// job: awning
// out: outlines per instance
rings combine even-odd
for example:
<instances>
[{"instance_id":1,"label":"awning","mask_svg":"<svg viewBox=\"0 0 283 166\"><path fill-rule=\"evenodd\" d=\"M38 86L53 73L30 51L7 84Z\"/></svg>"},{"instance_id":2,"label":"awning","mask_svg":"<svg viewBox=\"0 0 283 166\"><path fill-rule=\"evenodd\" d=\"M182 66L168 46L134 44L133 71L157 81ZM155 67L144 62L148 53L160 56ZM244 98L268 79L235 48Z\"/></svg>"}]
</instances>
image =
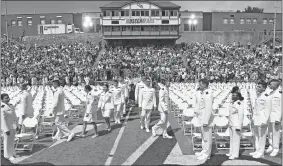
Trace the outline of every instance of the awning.
<instances>
[{"instance_id":1,"label":"awning","mask_svg":"<svg viewBox=\"0 0 283 166\"><path fill-rule=\"evenodd\" d=\"M151 36L142 35L132 36L134 35L129 36L125 35L122 36L118 35L120 36L116 35L118 36L103 36L103 39L107 40L122 39L178 39L182 36L178 35L163 35L161 36L157 35L159 36L149 35Z\"/></svg>"}]
</instances>

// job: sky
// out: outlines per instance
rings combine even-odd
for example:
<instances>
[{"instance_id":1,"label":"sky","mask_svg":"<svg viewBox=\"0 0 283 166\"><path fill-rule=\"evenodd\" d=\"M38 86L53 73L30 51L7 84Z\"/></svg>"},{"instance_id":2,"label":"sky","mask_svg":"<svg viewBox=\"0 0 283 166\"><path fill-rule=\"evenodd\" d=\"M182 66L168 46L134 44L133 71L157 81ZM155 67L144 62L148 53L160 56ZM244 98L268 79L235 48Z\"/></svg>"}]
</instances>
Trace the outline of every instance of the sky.
<instances>
[{"instance_id":1,"label":"sky","mask_svg":"<svg viewBox=\"0 0 283 166\"><path fill-rule=\"evenodd\" d=\"M70 13L91 12L95 12L100 11L99 7L112 1L81 1L76 1L1 1L1 14L5 14L5 9L7 4L7 14L21 14L42 13ZM264 8L264 12L272 13L275 12L275 1L215 1L199 1L170 1L172 2L180 6L181 6L181 11L186 10L193 11L197 11L210 12L213 10L231 10L235 11L238 10L242 11L248 6L255 7ZM277 12L282 13L281 5L282 1L277 1L276 3L278 7Z\"/></svg>"}]
</instances>

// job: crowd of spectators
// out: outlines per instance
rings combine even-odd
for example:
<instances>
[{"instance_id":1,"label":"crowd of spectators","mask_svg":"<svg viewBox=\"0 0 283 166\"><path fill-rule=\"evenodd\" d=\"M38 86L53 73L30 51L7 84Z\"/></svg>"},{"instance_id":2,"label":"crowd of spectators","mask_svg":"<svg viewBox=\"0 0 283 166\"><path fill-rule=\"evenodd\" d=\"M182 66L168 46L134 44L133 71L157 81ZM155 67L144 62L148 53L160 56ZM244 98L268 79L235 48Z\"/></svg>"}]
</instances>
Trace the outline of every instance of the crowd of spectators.
<instances>
[{"instance_id":1,"label":"crowd of spectators","mask_svg":"<svg viewBox=\"0 0 283 166\"><path fill-rule=\"evenodd\" d=\"M181 81L193 82L197 79L205 77L212 81L218 82L239 81L250 82L248 81L267 80L279 76L282 57L280 49L276 49L275 53L266 47L258 46L240 47L233 45L226 45L208 42L204 43L183 44L174 46L170 45L157 46L149 45L143 47L130 45L126 46L108 46L102 49L102 44L88 42L82 43L77 42L72 44L56 44L45 46L32 47L28 49L20 47L16 45L3 45L1 54L2 78L2 85L14 85L24 80L31 83L34 77L38 84L43 84L55 78L64 78L66 84L79 84L83 82L87 79L97 81L112 80L122 75L126 77L136 78L141 75L145 75L154 79L166 78L176 82L183 82Z\"/></svg>"}]
</instances>

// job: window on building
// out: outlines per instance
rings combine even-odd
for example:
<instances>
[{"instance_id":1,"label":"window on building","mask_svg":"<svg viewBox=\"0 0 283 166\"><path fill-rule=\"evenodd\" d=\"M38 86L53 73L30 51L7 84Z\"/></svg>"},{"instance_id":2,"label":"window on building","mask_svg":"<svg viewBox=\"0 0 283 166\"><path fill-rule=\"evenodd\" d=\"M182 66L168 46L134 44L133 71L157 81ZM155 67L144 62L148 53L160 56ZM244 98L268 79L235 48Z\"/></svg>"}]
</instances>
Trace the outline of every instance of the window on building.
<instances>
[{"instance_id":1,"label":"window on building","mask_svg":"<svg viewBox=\"0 0 283 166\"><path fill-rule=\"evenodd\" d=\"M162 24L169 24L169 20L162 20Z\"/></svg>"},{"instance_id":2,"label":"window on building","mask_svg":"<svg viewBox=\"0 0 283 166\"><path fill-rule=\"evenodd\" d=\"M111 27L109 26L104 26L104 30L103 28L104 32L111 32Z\"/></svg>"},{"instance_id":3,"label":"window on building","mask_svg":"<svg viewBox=\"0 0 283 166\"><path fill-rule=\"evenodd\" d=\"M135 11L132 11L132 16L136 16L136 15Z\"/></svg>"},{"instance_id":4,"label":"window on building","mask_svg":"<svg viewBox=\"0 0 283 166\"><path fill-rule=\"evenodd\" d=\"M141 11L141 16L145 16L145 12L143 11Z\"/></svg>"},{"instance_id":5,"label":"window on building","mask_svg":"<svg viewBox=\"0 0 283 166\"><path fill-rule=\"evenodd\" d=\"M121 16L129 16L129 10L124 10L126 11L121 11Z\"/></svg>"},{"instance_id":6,"label":"window on building","mask_svg":"<svg viewBox=\"0 0 283 166\"><path fill-rule=\"evenodd\" d=\"M162 16L165 16L166 14L165 10L162 10Z\"/></svg>"},{"instance_id":7,"label":"window on building","mask_svg":"<svg viewBox=\"0 0 283 166\"><path fill-rule=\"evenodd\" d=\"M274 22L273 18L271 19L269 19L269 24L273 24Z\"/></svg>"},{"instance_id":8,"label":"window on building","mask_svg":"<svg viewBox=\"0 0 283 166\"><path fill-rule=\"evenodd\" d=\"M253 24L257 24L257 18L253 18Z\"/></svg>"},{"instance_id":9,"label":"window on building","mask_svg":"<svg viewBox=\"0 0 283 166\"><path fill-rule=\"evenodd\" d=\"M264 18L263 20L263 24L267 24L267 18Z\"/></svg>"},{"instance_id":10,"label":"window on building","mask_svg":"<svg viewBox=\"0 0 283 166\"><path fill-rule=\"evenodd\" d=\"M235 19L234 18L230 18L230 24L235 24Z\"/></svg>"},{"instance_id":11,"label":"window on building","mask_svg":"<svg viewBox=\"0 0 283 166\"><path fill-rule=\"evenodd\" d=\"M27 17L27 22L28 26L32 26L32 17Z\"/></svg>"},{"instance_id":12,"label":"window on building","mask_svg":"<svg viewBox=\"0 0 283 166\"><path fill-rule=\"evenodd\" d=\"M140 11L136 11L136 16L140 16Z\"/></svg>"},{"instance_id":13,"label":"window on building","mask_svg":"<svg viewBox=\"0 0 283 166\"><path fill-rule=\"evenodd\" d=\"M106 16L109 17L110 17L112 13L110 13L112 12L107 10L106 12Z\"/></svg>"},{"instance_id":14,"label":"window on building","mask_svg":"<svg viewBox=\"0 0 283 166\"><path fill-rule=\"evenodd\" d=\"M240 24L245 24L245 19L244 18L240 18Z\"/></svg>"},{"instance_id":15,"label":"window on building","mask_svg":"<svg viewBox=\"0 0 283 166\"><path fill-rule=\"evenodd\" d=\"M120 26L112 26L112 31L115 32L119 32L120 30Z\"/></svg>"},{"instance_id":16,"label":"window on building","mask_svg":"<svg viewBox=\"0 0 283 166\"><path fill-rule=\"evenodd\" d=\"M151 16L155 17L156 16L161 16L159 14L159 10L151 10Z\"/></svg>"},{"instance_id":17,"label":"window on building","mask_svg":"<svg viewBox=\"0 0 283 166\"><path fill-rule=\"evenodd\" d=\"M141 31L141 27L139 26L132 26L132 31Z\"/></svg>"},{"instance_id":18,"label":"window on building","mask_svg":"<svg viewBox=\"0 0 283 166\"><path fill-rule=\"evenodd\" d=\"M234 18L234 15L230 15L230 17Z\"/></svg>"},{"instance_id":19,"label":"window on building","mask_svg":"<svg viewBox=\"0 0 283 166\"><path fill-rule=\"evenodd\" d=\"M18 26L22 26L22 18L18 18L17 23Z\"/></svg>"},{"instance_id":20,"label":"window on building","mask_svg":"<svg viewBox=\"0 0 283 166\"><path fill-rule=\"evenodd\" d=\"M119 24L119 21L112 21L112 24Z\"/></svg>"},{"instance_id":21,"label":"window on building","mask_svg":"<svg viewBox=\"0 0 283 166\"><path fill-rule=\"evenodd\" d=\"M166 10L165 13L166 16L169 16L170 14L169 10Z\"/></svg>"},{"instance_id":22,"label":"window on building","mask_svg":"<svg viewBox=\"0 0 283 166\"><path fill-rule=\"evenodd\" d=\"M173 11L173 16L178 16L178 11L176 10Z\"/></svg>"},{"instance_id":23,"label":"window on building","mask_svg":"<svg viewBox=\"0 0 283 166\"><path fill-rule=\"evenodd\" d=\"M247 18L246 20L246 24L251 24L251 18Z\"/></svg>"},{"instance_id":24,"label":"window on building","mask_svg":"<svg viewBox=\"0 0 283 166\"><path fill-rule=\"evenodd\" d=\"M106 11L103 11L103 15L105 18L106 14Z\"/></svg>"},{"instance_id":25,"label":"window on building","mask_svg":"<svg viewBox=\"0 0 283 166\"><path fill-rule=\"evenodd\" d=\"M159 26L151 26L151 31L154 32L158 32L159 30Z\"/></svg>"},{"instance_id":26,"label":"window on building","mask_svg":"<svg viewBox=\"0 0 283 166\"><path fill-rule=\"evenodd\" d=\"M119 11L117 10L113 11L112 12L112 16L117 17L119 16Z\"/></svg>"},{"instance_id":27,"label":"window on building","mask_svg":"<svg viewBox=\"0 0 283 166\"><path fill-rule=\"evenodd\" d=\"M189 24L184 24L184 31L189 31Z\"/></svg>"},{"instance_id":28,"label":"window on building","mask_svg":"<svg viewBox=\"0 0 283 166\"><path fill-rule=\"evenodd\" d=\"M223 18L223 24L228 24L228 18Z\"/></svg>"},{"instance_id":29,"label":"window on building","mask_svg":"<svg viewBox=\"0 0 283 166\"><path fill-rule=\"evenodd\" d=\"M146 10L145 12L145 16L149 16L149 10Z\"/></svg>"},{"instance_id":30,"label":"window on building","mask_svg":"<svg viewBox=\"0 0 283 166\"><path fill-rule=\"evenodd\" d=\"M12 26L16 26L16 21L15 20L11 20L11 24Z\"/></svg>"},{"instance_id":31,"label":"window on building","mask_svg":"<svg viewBox=\"0 0 283 166\"><path fill-rule=\"evenodd\" d=\"M127 31L126 28L126 26L122 26L122 31Z\"/></svg>"}]
</instances>

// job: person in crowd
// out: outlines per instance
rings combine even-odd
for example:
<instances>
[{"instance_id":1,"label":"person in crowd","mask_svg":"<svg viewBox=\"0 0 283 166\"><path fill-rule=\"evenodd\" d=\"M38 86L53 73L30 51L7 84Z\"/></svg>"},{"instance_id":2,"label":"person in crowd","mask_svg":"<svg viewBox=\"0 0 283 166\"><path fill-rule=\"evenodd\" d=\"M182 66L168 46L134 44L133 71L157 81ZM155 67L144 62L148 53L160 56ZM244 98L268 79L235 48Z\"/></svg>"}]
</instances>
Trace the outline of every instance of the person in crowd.
<instances>
[{"instance_id":1,"label":"person in crowd","mask_svg":"<svg viewBox=\"0 0 283 166\"><path fill-rule=\"evenodd\" d=\"M101 111L104 118L107 126L106 130L109 131L111 131L110 118L112 111L113 113L114 107L114 100L112 95L110 91L109 90L109 85L105 83L102 87L102 92L99 99L98 106L99 111Z\"/></svg>"},{"instance_id":2,"label":"person in crowd","mask_svg":"<svg viewBox=\"0 0 283 166\"><path fill-rule=\"evenodd\" d=\"M202 125L201 129L202 137L202 151L198 153L194 154L199 158L196 159L201 160L209 159L211 155L212 145L212 125L213 119L212 112L213 96L212 92L209 88L208 90L209 82L209 81L205 79L201 79L199 82L199 91L196 91L194 113L195 111L196 116L200 121Z\"/></svg>"},{"instance_id":3,"label":"person in crowd","mask_svg":"<svg viewBox=\"0 0 283 166\"><path fill-rule=\"evenodd\" d=\"M122 111L125 100L124 92L122 88L118 86L118 82L119 81L115 80L114 81L113 89L111 91L114 102L114 117L115 123L120 124L121 124L121 121L120 120L122 115Z\"/></svg>"},{"instance_id":4,"label":"person in crowd","mask_svg":"<svg viewBox=\"0 0 283 166\"><path fill-rule=\"evenodd\" d=\"M268 130L269 136L268 134L269 142L269 146L267 150L266 149L266 153L270 153L270 156L274 157L275 156L279 153L280 136L280 132L282 117L282 113L281 109L282 109L281 105L281 101L282 91L280 91L279 86L280 83L279 80L274 79L269 82L269 87L272 91L270 93L272 107L270 115L270 117L268 125Z\"/></svg>"},{"instance_id":5,"label":"person in crowd","mask_svg":"<svg viewBox=\"0 0 283 166\"><path fill-rule=\"evenodd\" d=\"M96 116L97 115L96 113L98 109L98 107L99 95L97 91L96 92L92 91L92 90L91 86L87 85L86 85L84 89L87 94L86 99L86 105L85 107L86 109L83 121L82 133L78 136L84 138L85 136L86 131L87 123L91 123L93 125L94 129L94 135L91 137L94 138L98 136L97 127L97 126L95 122Z\"/></svg>"},{"instance_id":6,"label":"person in crowd","mask_svg":"<svg viewBox=\"0 0 283 166\"><path fill-rule=\"evenodd\" d=\"M165 138L172 139L173 137L168 135L167 130L168 119L169 103L169 90L170 82L163 79L163 81L162 79L159 85L160 86L159 95L159 99L158 110L160 113L160 120L157 124L152 127L152 132L153 136L156 136L156 132L158 129L162 129L163 133L162 132L163 138Z\"/></svg>"},{"instance_id":7,"label":"person in crowd","mask_svg":"<svg viewBox=\"0 0 283 166\"><path fill-rule=\"evenodd\" d=\"M142 129L146 128L146 132L150 132L149 126L150 124L150 119L152 111L156 109L156 100L155 89L150 86L151 85L151 81L150 78L146 78L144 82L144 86L139 93L139 101L138 105L141 109L141 129Z\"/></svg>"},{"instance_id":8,"label":"person in crowd","mask_svg":"<svg viewBox=\"0 0 283 166\"><path fill-rule=\"evenodd\" d=\"M230 142L230 151L227 155L231 161L239 157L240 143L241 130L242 130L244 115L244 106L243 101L244 99L239 91L235 91L233 92L232 93L232 105L229 111L229 124Z\"/></svg>"},{"instance_id":9,"label":"person in crowd","mask_svg":"<svg viewBox=\"0 0 283 166\"><path fill-rule=\"evenodd\" d=\"M22 92L21 91L21 96L19 101L18 102L19 109L18 109L20 117L19 118L19 123L20 129L22 128L22 124L25 119L25 118L30 117L31 119L34 115L33 100L33 98L31 94L27 89L27 84L23 83L24 84L21 84L20 88Z\"/></svg>"},{"instance_id":10,"label":"person in crowd","mask_svg":"<svg viewBox=\"0 0 283 166\"><path fill-rule=\"evenodd\" d=\"M55 119L55 125L58 130L56 134L55 138L58 138L59 135L63 134L63 138L65 136L68 136L67 142L71 141L75 135L72 131L70 131L64 123L66 121L65 118L65 105L64 101L65 99L65 95L63 90L58 79L53 81L53 86L55 90L54 96L53 99L52 113L51 116L54 115Z\"/></svg>"},{"instance_id":11,"label":"person in crowd","mask_svg":"<svg viewBox=\"0 0 283 166\"><path fill-rule=\"evenodd\" d=\"M9 95L5 93L2 93L1 96L1 129L3 132L4 156L5 158L10 160L10 161L14 160L17 156L16 157L15 146L15 140L16 130L18 130L18 120L16 116L15 109L13 105L9 103L10 101Z\"/></svg>"},{"instance_id":12,"label":"person in crowd","mask_svg":"<svg viewBox=\"0 0 283 166\"><path fill-rule=\"evenodd\" d=\"M272 101L270 95L265 92L265 91L267 87L267 83L263 81L260 81L257 85L256 89L257 93L256 102L253 114L253 123L254 127L255 143L256 151L249 154L254 158L258 159L264 157L264 153L265 149L267 132L269 119L270 119L270 115L272 107Z\"/></svg>"}]
</instances>

